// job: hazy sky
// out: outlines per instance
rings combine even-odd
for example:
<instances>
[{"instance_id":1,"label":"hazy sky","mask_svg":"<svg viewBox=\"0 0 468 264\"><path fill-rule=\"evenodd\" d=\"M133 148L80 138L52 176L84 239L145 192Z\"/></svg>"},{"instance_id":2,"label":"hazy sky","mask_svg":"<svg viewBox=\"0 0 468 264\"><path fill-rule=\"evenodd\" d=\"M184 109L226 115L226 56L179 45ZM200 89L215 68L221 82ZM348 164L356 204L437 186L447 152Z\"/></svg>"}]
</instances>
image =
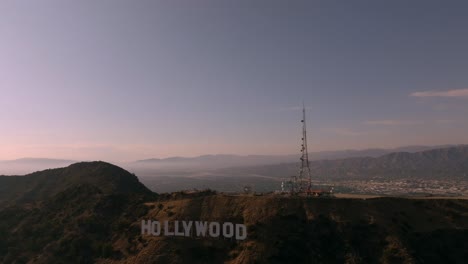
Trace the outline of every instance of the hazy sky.
<instances>
[{"instance_id":1,"label":"hazy sky","mask_svg":"<svg viewBox=\"0 0 468 264\"><path fill-rule=\"evenodd\" d=\"M313 151L351 148L386 147L420 144L468 143L468 2L416 0L320 1L194 1L130 1L2 0L0 6L0 159L43 157L118 161L157 157L228 153L237 154L290 154L300 152L300 106L304 100L308 110L309 149Z\"/></svg>"}]
</instances>

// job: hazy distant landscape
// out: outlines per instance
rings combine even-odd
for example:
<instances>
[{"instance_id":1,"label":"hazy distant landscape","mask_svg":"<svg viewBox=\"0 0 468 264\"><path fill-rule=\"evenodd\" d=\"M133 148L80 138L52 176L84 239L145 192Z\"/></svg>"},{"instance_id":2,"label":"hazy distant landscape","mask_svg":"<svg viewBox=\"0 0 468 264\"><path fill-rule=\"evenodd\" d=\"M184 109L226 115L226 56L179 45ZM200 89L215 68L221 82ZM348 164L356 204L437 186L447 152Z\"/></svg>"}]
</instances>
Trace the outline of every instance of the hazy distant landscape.
<instances>
[{"instance_id":1,"label":"hazy distant landscape","mask_svg":"<svg viewBox=\"0 0 468 264\"><path fill-rule=\"evenodd\" d=\"M311 172L314 185L327 187L334 186L336 192L396 195L468 195L468 145L457 146L414 146L391 149L352 150L311 153ZM298 173L298 155L268 156L205 155L200 157L186 158L178 157L163 159L151 159L119 164L124 168L138 176L142 183L155 192L169 192L198 189L198 190L209 189L226 192L242 192L245 186L250 186L254 192L270 192L280 190L281 181L289 181L289 177ZM31 172L51 168L64 167L75 162L70 160L36 159L32 158L0 162L1 173L26 171Z\"/></svg>"},{"instance_id":2,"label":"hazy distant landscape","mask_svg":"<svg viewBox=\"0 0 468 264\"><path fill-rule=\"evenodd\" d=\"M454 195L468 195L468 146L457 146L445 148L433 149L411 153L407 152L397 152L375 157L363 157L343 158L311 161L311 167L312 178L315 186L334 186L337 192L361 193L395 195L421 194ZM244 186L251 186L256 192L268 192L280 190L281 181L287 181L289 177L298 173L298 162L280 164L242 167L236 167L195 172L175 172L155 173L155 177L140 177L141 181L152 190L162 192L176 191L182 189L201 189L210 188L221 191L234 192L241 192Z\"/></svg>"},{"instance_id":3,"label":"hazy distant landscape","mask_svg":"<svg viewBox=\"0 0 468 264\"><path fill-rule=\"evenodd\" d=\"M113 162L127 169L135 172L140 176L154 176L159 173L178 173L189 172L237 167L268 165L297 162L300 156L299 154L291 155L232 155L223 154L219 155L206 155L194 157L173 157L158 159L154 158L129 162ZM0 160L0 175L21 175L45 169L63 167L79 161L74 160L43 158L22 158L13 160ZM357 157L376 157L394 152L413 152L448 147L451 145L444 145L442 146L408 146L391 149L375 149L353 150L329 151L313 152L309 153L309 160L330 160Z\"/></svg>"}]
</instances>

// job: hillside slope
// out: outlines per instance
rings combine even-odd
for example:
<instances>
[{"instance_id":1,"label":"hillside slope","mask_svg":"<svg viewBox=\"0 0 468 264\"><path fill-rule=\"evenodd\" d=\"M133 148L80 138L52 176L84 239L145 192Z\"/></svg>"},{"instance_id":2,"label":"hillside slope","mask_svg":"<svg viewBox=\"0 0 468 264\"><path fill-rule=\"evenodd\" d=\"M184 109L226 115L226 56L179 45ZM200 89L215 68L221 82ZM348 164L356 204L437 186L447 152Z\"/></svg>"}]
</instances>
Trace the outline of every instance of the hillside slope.
<instances>
[{"instance_id":1,"label":"hillside slope","mask_svg":"<svg viewBox=\"0 0 468 264\"><path fill-rule=\"evenodd\" d=\"M96 162L76 164L64 169L39 172L33 179L41 179L46 182L27 180L28 186L37 191L19 196L20 184L16 184L13 198L15 202L0 209L0 263L101 263L105 264L130 263L354 263L463 263L468 257L468 200L436 200L391 198L361 199L325 199L271 195L257 196L217 194L211 191L188 194L182 192L162 195L152 194L126 171L107 163ZM202 237L174 237L141 235L141 220L176 221L211 221L245 224L247 228L247 238L242 240Z\"/></svg>"},{"instance_id":2,"label":"hillside slope","mask_svg":"<svg viewBox=\"0 0 468 264\"><path fill-rule=\"evenodd\" d=\"M0 207L0 263L94 263L94 259L98 257L107 257L114 254L110 242L115 234L123 231L122 226L127 227L131 222L127 219L145 214L147 210L143 204L146 199L157 196L150 191L138 181L137 177L118 167L104 162L82 162L64 168L41 171L25 176L8 176L0 177L0 199L4 200Z\"/></svg>"},{"instance_id":3,"label":"hillside slope","mask_svg":"<svg viewBox=\"0 0 468 264\"><path fill-rule=\"evenodd\" d=\"M248 238L243 241L219 238L171 237L158 237L136 234L130 237L123 233L113 244L113 248L122 250L129 247L131 253L119 260L99 260L100 263L289 263L462 263L468 255L468 200L418 200L391 198L382 198L365 200L353 199L309 199L294 197L262 196L229 196L220 194L197 197L184 197L159 201L147 204L151 210L132 225L135 229L140 228L140 219L151 219L161 221L194 220L242 223L248 226Z\"/></svg>"}]
</instances>

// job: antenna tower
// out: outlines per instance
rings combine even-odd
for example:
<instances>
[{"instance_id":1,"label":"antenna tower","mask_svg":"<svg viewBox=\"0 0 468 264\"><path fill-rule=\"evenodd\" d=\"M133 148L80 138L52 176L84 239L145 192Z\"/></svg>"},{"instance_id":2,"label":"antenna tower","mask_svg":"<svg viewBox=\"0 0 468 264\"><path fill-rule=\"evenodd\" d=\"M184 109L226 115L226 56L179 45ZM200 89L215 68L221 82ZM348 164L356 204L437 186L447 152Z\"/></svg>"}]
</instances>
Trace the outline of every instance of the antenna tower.
<instances>
[{"instance_id":1,"label":"antenna tower","mask_svg":"<svg viewBox=\"0 0 468 264\"><path fill-rule=\"evenodd\" d=\"M301 158L300 156L301 165L299 171L299 175L298 179L299 183L299 192L302 192L307 191L307 194L310 194L311 188L311 175L308 156L307 140L306 121L306 113L304 103L303 104L303 116L301 121L302 123L302 137L301 142L302 140L301 151Z\"/></svg>"}]
</instances>

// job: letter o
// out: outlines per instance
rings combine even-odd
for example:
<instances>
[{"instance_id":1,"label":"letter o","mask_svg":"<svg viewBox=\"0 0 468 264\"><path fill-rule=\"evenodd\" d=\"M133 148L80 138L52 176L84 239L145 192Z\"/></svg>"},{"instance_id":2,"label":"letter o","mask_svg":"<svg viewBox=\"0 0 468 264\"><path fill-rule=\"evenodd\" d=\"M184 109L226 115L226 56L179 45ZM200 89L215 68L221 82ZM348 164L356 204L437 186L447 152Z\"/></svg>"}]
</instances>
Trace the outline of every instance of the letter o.
<instances>
[{"instance_id":1,"label":"letter o","mask_svg":"<svg viewBox=\"0 0 468 264\"><path fill-rule=\"evenodd\" d=\"M159 236L161 230L159 221L154 221L153 220L152 225L151 231L152 235L157 236Z\"/></svg>"},{"instance_id":2,"label":"letter o","mask_svg":"<svg viewBox=\"0 0 468 264\"><path fill-rule=\"evenodd\" d=\"M219 237L220 233L220 224L216 222L211 222L209 225L209 235L212 237Z\"/></svg>"},{"instance_id":3,"label":"letter o","mask_svg":"<svg viewBox=\"0 0 468 264\"><path fill-rule=\"evenodd\" d=\"M222 229L223 235L224 237L228 238L232 238L234 235L234 227L233 223L229 222L225 222L223 225L223 231ZM228 231L229 228L229 233Z\"/></svg>"}]
</instances>

